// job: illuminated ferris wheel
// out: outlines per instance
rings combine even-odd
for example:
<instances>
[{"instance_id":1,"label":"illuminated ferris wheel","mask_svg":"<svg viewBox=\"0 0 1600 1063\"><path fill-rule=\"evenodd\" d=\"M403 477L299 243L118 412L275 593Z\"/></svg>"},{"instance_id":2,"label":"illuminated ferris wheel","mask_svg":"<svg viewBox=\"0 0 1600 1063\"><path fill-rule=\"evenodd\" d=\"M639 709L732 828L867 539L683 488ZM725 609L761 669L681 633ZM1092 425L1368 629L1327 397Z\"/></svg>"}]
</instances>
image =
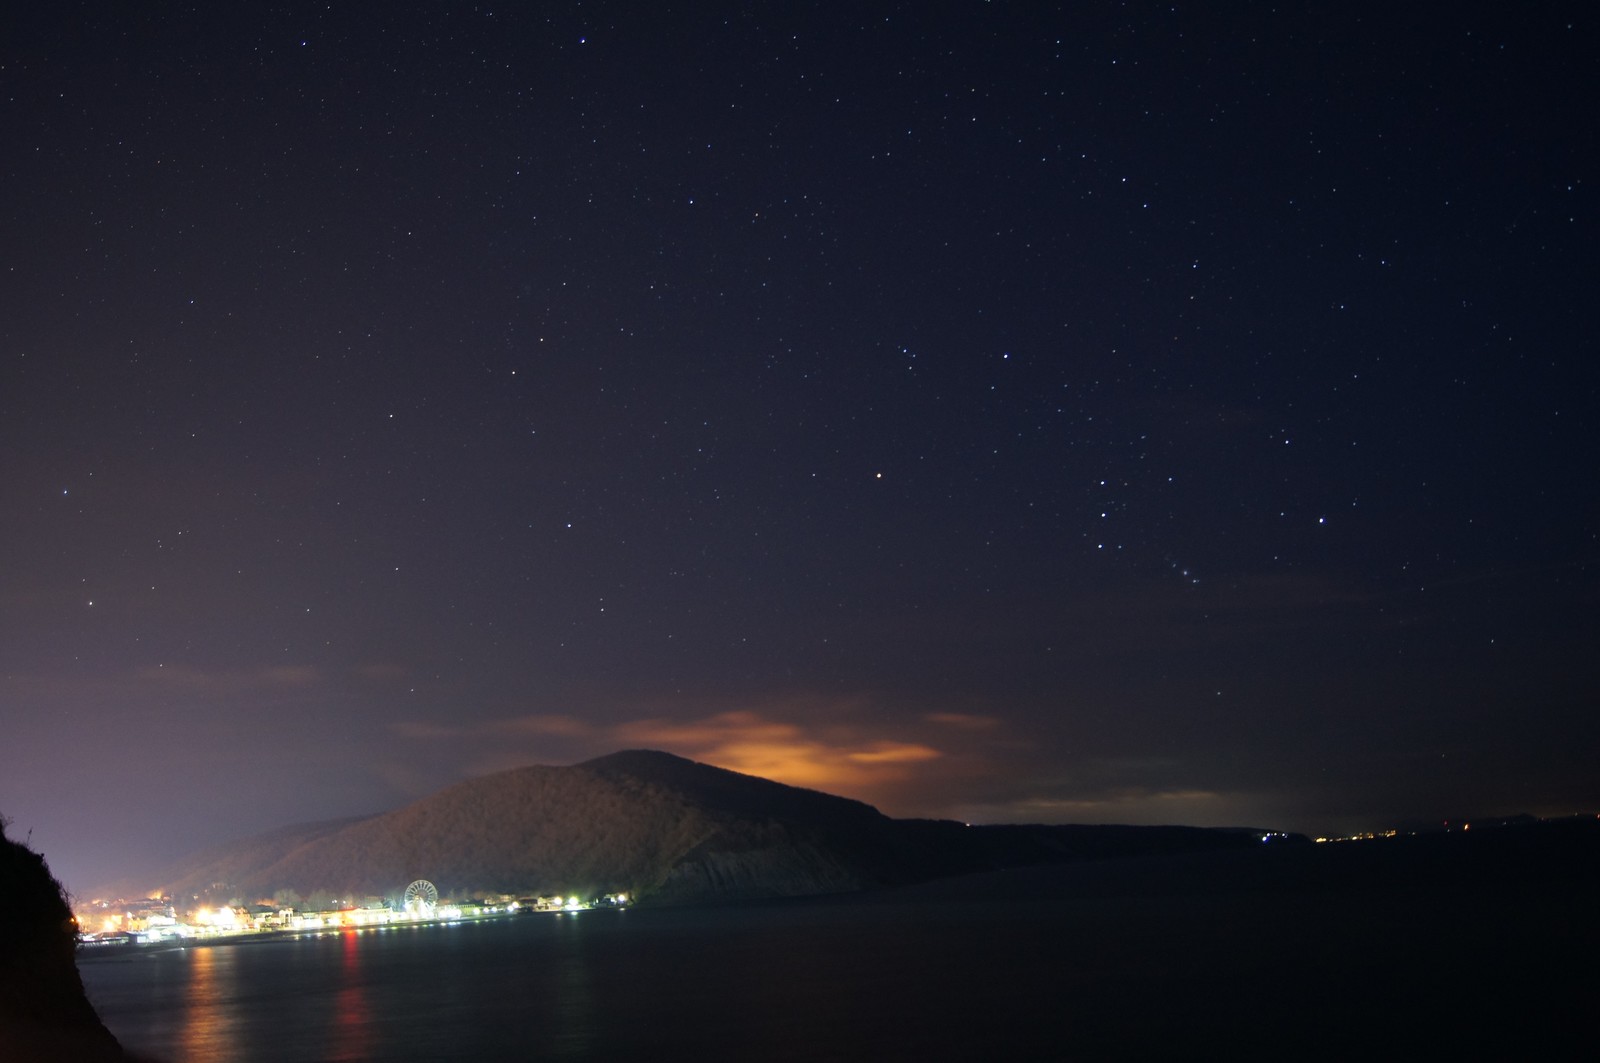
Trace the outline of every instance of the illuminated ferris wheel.
<instances>
[{"instance_id":1,"label":"illuminated ferris wheel","mask_svg":"<svg viewBox=\"0 0 1600 1063\"><path fill-rule=\"evenodd\" d=\"M404 893L404 906L408 911L429 912L437 905L439 894L437 889L431 881L418 879L407 886Z\"/></svg>"}]
</instances>

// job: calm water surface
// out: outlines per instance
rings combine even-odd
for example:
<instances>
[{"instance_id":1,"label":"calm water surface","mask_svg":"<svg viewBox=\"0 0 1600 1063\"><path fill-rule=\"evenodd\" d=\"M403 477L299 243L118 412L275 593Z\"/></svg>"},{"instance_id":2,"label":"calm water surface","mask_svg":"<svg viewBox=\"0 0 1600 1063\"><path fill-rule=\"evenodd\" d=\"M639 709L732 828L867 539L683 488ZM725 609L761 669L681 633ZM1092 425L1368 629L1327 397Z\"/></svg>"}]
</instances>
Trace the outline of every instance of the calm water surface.
<instances>
[{"instance_id":1,"label":"calm water surface","mask_svg":"<svg viewBox=\"0 0 1600 1063\"><path fill-rule=\"evenodd\" d=\"M474 923L378 929L79 959L86 989L108 1026L129 1049L173 1062L225 1060L665 1059L979 1058L1000 1044L1028 1054L1051 1053L1068 1010L1056 991L1065 973L1053 951L1063 927L1034 905L1028 913L968 904L928 906L816 901L716 909L539 913Z\"/></svg>"},{"instance_id":2,"label":"calm water surface","mask_svg":"<svg viewBox=\"0 0 1600 1063\"><path fill-rule=\"evenodd\" d=\"M539 913L476 923L397 928L79 959L83 980L103 1019L128 1049L165 1061L484 1060L1050 1060L1435 1058L1448 1047L1483 1058L1593 1059L1566 1051L1591 1014L1593 977L1574 979L1600 942L1588 887L1553 892L1542 885L1437 889L1220 886L1194 864L1158 865L1131 885L1096 886L1088 869L1053 872L1043 880L995 877L986 892L959 882L853 897L715 908Z\"/></svg>"}]
</instances>

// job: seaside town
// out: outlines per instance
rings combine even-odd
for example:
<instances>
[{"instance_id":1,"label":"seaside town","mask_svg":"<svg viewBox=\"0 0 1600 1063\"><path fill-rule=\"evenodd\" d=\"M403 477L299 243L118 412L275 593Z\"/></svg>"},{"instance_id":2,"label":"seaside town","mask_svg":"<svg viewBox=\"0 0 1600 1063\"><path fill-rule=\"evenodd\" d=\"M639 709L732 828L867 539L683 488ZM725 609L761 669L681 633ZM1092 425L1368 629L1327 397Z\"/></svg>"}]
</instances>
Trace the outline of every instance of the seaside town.
<instances>
[{"instance_id":1,"label":"seaside town","mask_svg":"<svg viewBox=\"0 0 1600 1063\"><path fill-rule=\"evenodd\" d=\"M541 912L572 912L602 908L624 908L631 902L628 893L615 893L594 897L550 895L520 897L508 894L466 899L442 898L433 883L416 879L398 900L383 897L341 898L317 894L291 904L287 896L251 904L185 905L169 896L91 901L74 909L80 946L88 949L137 945L196 944L214 940L271 934L296 934L376 928L412 924L462 922Z\"/></svg>"},{"instance_id":2,"label":"seaside town","mask_svg":"<svg viewBox=\"0 0 1600 1063\"><path fill-rule=\"evenodd\" d=\"M134 945L185 944L269 934L299 934L387 927L397 925L474 921L532 913L553 913L628 907L633 899L624 891L594 896L493 894L459 899L441 896L431 881L418 879L394 896L338 897L324 890L304 897L286 889L273 898L250 903L208 904L196 896L187 903L168 895L91 901L74 906L80 946L87 949ZM1416 834L1392 829L1313 839L1319 843L1364 841ZM1263 843L1288 840L1291 835L1268 831L1259 837ZM1440 829L1470 831L1470 823L1446 824Z\"/></svg>"}]
</instances>

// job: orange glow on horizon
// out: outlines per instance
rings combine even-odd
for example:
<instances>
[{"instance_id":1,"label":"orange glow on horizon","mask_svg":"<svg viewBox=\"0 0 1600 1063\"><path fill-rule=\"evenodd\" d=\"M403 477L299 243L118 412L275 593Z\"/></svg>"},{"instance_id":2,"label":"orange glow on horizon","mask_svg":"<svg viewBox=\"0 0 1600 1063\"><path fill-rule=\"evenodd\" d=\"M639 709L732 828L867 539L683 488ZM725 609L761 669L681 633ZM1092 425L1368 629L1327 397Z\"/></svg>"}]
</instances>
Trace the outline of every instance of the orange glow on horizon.
<instances>
[{"instance_id":1,"label":"orange glow on horizon","mask_svg":"<svg viewBox=\"0 0 1600 1063\"><path fill-rule=\"evenodd\" d=\"M875 711L869 703L855 698L784 699L755 709L735 709L684 719L655 715L597 725L565 715L537 714L466 725L399 724L396 730L410 738L455 738L495 746L472 766L475 775L526 765L529 755L516 748L524 740L554 736L580 742L578 753L596 756L619 749L659 749L710 765L795 786L819 790L872 803L892 814L940 815L950 779L982 770L987 758L975 746L989 744L1004 728L999 720L978 714L940 713L906 717ZM937 779L925 765L938 764ZM960 749L944 748L953 737Z\"/></svg>"},{"instance_id":2,"label":"orange glow on horizon","mask_svg":"<svg viewBox=\"0 0 1600 1063\"><path fill-rule=\"evenodd\" d=\"M627 743L659 746L705 763L791 785L857 796L910 779L916 764L941 759L946 754L927 744L860 735L858 726L836 725L826 728L805 728L796 724L768 718L756 712L741 709L690 721L643 720L618 726L617 733Z\"/></svg>"}]
</instances>

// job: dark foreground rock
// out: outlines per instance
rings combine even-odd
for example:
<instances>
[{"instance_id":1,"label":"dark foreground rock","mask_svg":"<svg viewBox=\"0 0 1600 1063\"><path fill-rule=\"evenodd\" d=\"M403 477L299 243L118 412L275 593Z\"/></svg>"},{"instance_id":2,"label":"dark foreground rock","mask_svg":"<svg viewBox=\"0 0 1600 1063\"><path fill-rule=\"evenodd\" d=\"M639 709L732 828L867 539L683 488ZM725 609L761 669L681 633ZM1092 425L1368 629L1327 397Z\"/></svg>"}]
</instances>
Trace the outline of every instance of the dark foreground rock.
<instances>
[{"instance_id":1,"label":"dark foreground rock","mask_svg":"<svg viewBox=\"0 0 1600 1063\"><path fill-rule=\"evenodd\" d=\"M117 1063L131 1059L100 1020L86 996L75 961L76 927L58 883L53 879L42 856L0 833L0 955L0 1059L10 1063L73 1061Z\"/></svg>"}]
</instances>

